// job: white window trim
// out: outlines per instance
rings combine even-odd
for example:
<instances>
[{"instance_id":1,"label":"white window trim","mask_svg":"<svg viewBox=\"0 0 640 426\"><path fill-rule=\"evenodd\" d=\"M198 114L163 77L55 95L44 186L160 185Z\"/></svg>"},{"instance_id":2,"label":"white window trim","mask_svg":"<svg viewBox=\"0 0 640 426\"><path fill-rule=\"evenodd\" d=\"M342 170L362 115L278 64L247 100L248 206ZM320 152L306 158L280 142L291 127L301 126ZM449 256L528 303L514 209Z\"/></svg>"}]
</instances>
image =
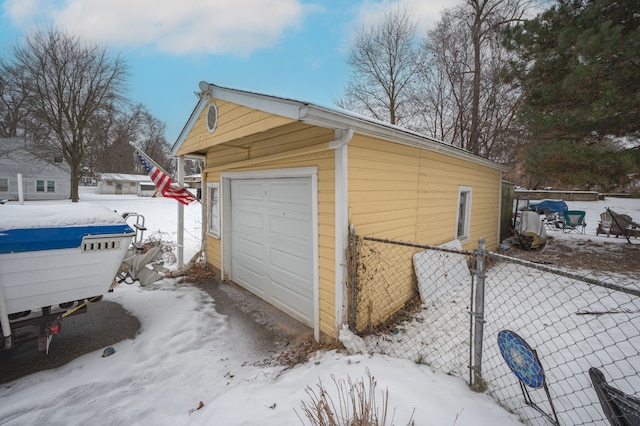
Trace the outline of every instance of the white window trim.
<instances>
[{"instance_id":1,"label":"white window trim","mask_svg":"<svg viewBox=\"0 0 640 426\"><path fill-rule=\"evenodd\" d=\"M218 182L208 182L207 185L207 189L206 200L208 212L207 217L207 234L215 238L220 239L220 217L221 211L220 204L221 200L220 193L220 186ZM212 200L211 193L212 188L213 189L217 190L217 204L215 207L217 210L217 218L212 219L211 210L212 206L211 205ZM214 225L214 229L212 231L212 225ZM211 221L214 220L214 223Z\"/></svg>"},{"instance_id":2,"label":"white window trim","mask_svg":"<svg viewBox=\"0 0 640 426\"><path fill-rule=\"evenodd\" d=\"M470 228L471 214L472 196L473 188L468 186L460 186L459 189L456 207L455 237L455 239L465 242L470 240ZM460 206L461 198L463 193L468 194L467 198L467 202L465 206L464 219L464 228L463 235L458 235L458 226L460 219Z\"/></svg>"},{"instance_id":3,"label":"white window trim","mask_svg":"<svg viewBox=\"0 0 640 426\"><path fill-rule=\"evenodd\" d=\"M55 180L51 179L36 179L35 184L35 189L37 193L55 193L56 191L56 184ZM38 184L39 182L43 182L43 190L41 191L38 190ZM49 190L49 184L53 182L53 190Z\"/></svg>"}]
</instances>

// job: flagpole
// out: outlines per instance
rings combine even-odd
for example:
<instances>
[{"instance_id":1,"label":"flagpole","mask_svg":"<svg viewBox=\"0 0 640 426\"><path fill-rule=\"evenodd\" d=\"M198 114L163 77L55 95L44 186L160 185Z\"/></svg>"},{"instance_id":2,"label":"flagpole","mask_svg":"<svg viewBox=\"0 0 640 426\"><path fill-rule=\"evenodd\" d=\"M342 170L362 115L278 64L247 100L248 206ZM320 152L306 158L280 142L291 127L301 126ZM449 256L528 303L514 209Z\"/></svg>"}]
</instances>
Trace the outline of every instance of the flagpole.
<instances>
[{"instance_id":1,"label":"flagpole","mask_svg":"<svg viewBox=\"0 0 640 426\"><path fill-rule=\"evenodd\" d=\"M182 268L184 264L184 206L182 203L178 203L177 218L178 223L177 226L177 251L178 269ZM178 156L177 178L179 182L183 179L184 169L184 156Z\"/></svg>"}]
</instances>

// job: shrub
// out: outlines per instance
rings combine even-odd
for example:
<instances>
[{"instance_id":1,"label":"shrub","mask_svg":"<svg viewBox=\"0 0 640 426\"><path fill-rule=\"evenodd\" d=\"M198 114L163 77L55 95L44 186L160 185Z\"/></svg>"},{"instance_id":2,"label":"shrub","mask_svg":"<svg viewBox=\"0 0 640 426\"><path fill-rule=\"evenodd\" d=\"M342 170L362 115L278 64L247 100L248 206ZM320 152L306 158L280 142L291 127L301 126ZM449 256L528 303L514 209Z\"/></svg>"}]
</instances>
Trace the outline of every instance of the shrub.
<instances>
[{"instance_id":1,"label":"shrub","mask_svg":"<svg viewBox=\"0 0 640 426\"><path fill-rule=\"evenodd\" d=\"M304 414L309 421L311 426L383 426L387 425L388 408L388 389L381 392L382 401L380 407L378 407L375 390L377 383L367 368L368 384L362 379L354 381L349 377L345 380L337 380L335 376L331 376L337 390L337 405L320 380L316 391L309 386L304 390L310 398L309 402L302 402L301 406ZM296 411L301 422L305 425L305 422ZM412 417L407 424L414 425ZM392 423L393 417L389 419Z\"/></svg>"}]
</instances>

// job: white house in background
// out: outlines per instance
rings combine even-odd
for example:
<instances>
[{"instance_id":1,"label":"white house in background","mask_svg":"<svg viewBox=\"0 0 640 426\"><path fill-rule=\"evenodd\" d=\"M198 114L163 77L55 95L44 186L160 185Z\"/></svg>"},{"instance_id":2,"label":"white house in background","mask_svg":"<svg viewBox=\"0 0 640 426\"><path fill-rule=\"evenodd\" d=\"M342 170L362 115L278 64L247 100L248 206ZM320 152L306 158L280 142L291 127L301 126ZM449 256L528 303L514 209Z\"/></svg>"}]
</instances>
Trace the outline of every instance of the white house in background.
<instances>
[{"instance_id":1,"label":"white house in background","mask_svg":"<svg viewBox=\"0 0 640 426\"><path fill-rule=\"evenodd\" d=\"M151 197L155 195L157 189L148 175L147 175L112 173L101 173L97 185L99 194L126 194Z\"/></svg>"},{"instance_id":2,"label":"white house in background","mask_svg":"<svg viewBox=\"0 0 640 426\"><path fill-rule=\"evenodd\" d=\"M55 200L68 199L70 195L70 169L62 158L51 158L49 161L35 157L27 148L34 142L20 138L0 138L0 199L18 200L19 196L18 185L18 174L22 174L22 187L24 200Z\"/></svg>"}]
</instances>

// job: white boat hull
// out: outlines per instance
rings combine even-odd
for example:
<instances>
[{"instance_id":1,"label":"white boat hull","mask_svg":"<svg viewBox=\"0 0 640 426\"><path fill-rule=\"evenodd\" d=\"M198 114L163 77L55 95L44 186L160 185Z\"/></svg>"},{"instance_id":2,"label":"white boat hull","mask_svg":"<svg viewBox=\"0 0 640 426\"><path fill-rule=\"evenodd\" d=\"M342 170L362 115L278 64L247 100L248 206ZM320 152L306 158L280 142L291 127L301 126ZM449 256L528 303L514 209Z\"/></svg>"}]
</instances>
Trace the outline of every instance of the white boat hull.
<instances>
[{"instance_id":1,"label":"white boat hull","mask_svg":"<svg viewBox=\"0 0 640 426\"><path fill-rule=\"evenodd\" d=\"M7 315L80 300L87 299L105 294L111 286L134 235L127 235L102 235L85 237L80 247L50 250L31 251L0 254L0 285L3 290Z\"/></svg>"}]
</instances>

